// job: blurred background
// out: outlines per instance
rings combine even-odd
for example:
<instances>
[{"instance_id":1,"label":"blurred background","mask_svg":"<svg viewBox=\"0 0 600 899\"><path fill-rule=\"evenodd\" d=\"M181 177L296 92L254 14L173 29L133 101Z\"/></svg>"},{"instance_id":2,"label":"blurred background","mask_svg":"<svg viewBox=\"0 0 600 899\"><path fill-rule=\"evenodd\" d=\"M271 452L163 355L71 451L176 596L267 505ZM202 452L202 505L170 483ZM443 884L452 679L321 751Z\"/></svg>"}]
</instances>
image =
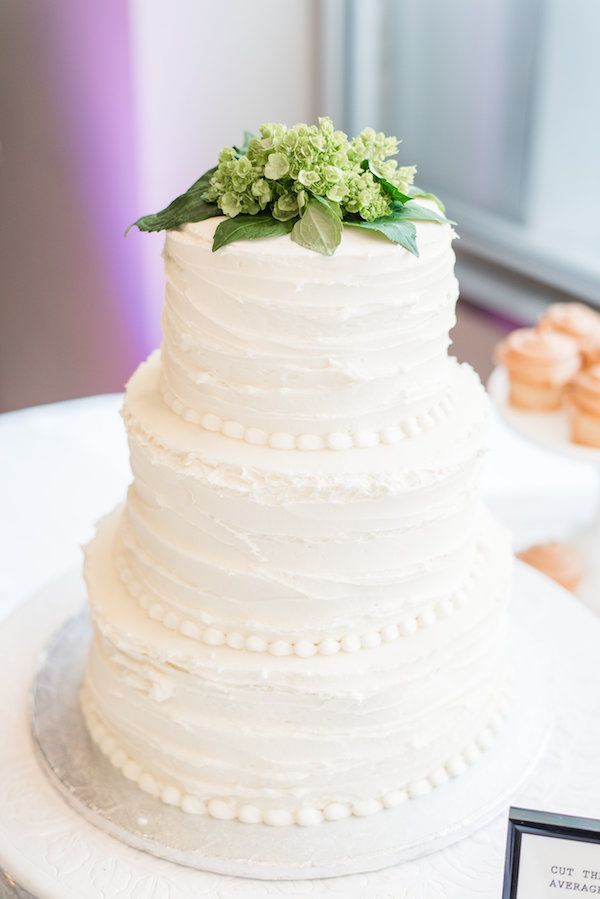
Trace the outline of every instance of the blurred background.
<instances>
[{"instance_id":1,"label":"blurred background","mask_svg":"<svg viewBox=\"0 0 600 899\"><path fill-rule=\"evenodd\" d=\"M159 209L214 163L218 150L266 120L311 121L325 113L350 134L369 124L402 138L401 164L418 163L418 182L445 198L450 216L459 222L458 268L463 297L454 336L458 357L471 361L485 378L497 337L516 323L533 321L544 302L575 298L600 306L600 117L597 93L600 82L600 4L584 0L378 0L219 0L107 0L97 4L74 0L3 0L0 10L1 229L0 234L0 411L121 388L136 365L160 341L159 318L162 295L161 236L123 231L138 215Z\"/></svg>"}]
</instances>

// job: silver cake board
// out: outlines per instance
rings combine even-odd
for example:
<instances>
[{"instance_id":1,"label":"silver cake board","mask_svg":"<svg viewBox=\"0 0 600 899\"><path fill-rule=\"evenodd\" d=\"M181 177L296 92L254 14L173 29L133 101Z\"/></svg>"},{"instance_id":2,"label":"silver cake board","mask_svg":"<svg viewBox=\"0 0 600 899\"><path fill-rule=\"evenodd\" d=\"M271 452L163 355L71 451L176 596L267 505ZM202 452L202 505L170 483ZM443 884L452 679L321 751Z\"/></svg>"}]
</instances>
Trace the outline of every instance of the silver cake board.
<instances>
[{"instance_id":1,"label":"silver cake board","mask_svg":"<svg viewBox=\"0 0 600 899\"><path fill-rule=\"evenodd\" d=\"M530 626L521 611L525 598L516 590L510 637L512 651L513 703L493 746L464 774L424 796L366 818L354 817L313 827L272 828L266 825L248 825L187 814L148 796L124 777L97 748L87 733L77 699L91 633L86 611L66 622L47 647L37 669L31 693L32 733L37 756L54 787L83 818L110 835L136 849L178 864L214 873L269 880L294 880L331 877L373 871L431 854L470 835L503 812L534 769L547 744L551 728L547 659L531 647Z\"/></svg>"}]
</instances>

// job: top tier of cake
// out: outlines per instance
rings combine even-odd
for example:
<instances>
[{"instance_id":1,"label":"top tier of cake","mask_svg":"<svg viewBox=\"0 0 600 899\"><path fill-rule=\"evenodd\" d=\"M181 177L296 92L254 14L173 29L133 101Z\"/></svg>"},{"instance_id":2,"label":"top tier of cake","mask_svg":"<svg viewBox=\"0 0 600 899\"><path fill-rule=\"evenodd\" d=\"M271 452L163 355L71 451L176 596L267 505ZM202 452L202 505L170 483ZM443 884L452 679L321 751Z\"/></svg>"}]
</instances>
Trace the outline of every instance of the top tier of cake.
<instances>
[{"instance_id":1,"label":"top tier of cake","mask_svg":"<svg viewBox=\"0 0 600 899\"><path fill-rule=\"evenodd\" d=\"M437 412L449 384L447 352L458 288L453 272L452 230L449 225L426 222L416 223L419 259L381 236L346 226L341 244L334 257L322 257L284 238L236 242L212 253L212 236L220 219L212 219L168 232L164 254L167 284L163 319L162 396L174 411L191 421L231 437L283 449L338 449L392 442L397 428L418 429L418 421Z\"/></svg>"}]
</instances>

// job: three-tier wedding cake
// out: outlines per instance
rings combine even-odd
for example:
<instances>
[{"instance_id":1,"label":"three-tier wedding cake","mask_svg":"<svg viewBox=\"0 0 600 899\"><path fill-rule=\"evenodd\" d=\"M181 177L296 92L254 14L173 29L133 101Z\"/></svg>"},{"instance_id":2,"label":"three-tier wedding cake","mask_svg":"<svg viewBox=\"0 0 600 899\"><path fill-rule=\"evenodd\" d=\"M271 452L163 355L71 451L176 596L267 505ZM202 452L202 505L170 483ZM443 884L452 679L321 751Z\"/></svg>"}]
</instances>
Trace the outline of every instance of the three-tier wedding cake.
<instances>
[{"instance_id":1,"label":"three-tier wedding cake","mask_svg":"<svg viewBox=\"0 0 600 899\"><path fill-rule=\"evenodd\" d=\"M102 521L86 553L85 571L95 632L80 699L91 736L116 767L143 790L186 812L253 824L311 825L375 813L427 794L474 763L492 741L506 705L506 607L510 566L508 542L481 505L479 486L488 401L474 371L446 355L457 296L451 224L437 221L415 222L419 255L367 229L345 227L334 255L319 255L285 235L229 243L214 253L211 246L220 218L212 217L168 231L164 253L166 282L162 348L141 365L127 387L124 408L134 479L124 504Z\"/></svg>"}]
</instances>

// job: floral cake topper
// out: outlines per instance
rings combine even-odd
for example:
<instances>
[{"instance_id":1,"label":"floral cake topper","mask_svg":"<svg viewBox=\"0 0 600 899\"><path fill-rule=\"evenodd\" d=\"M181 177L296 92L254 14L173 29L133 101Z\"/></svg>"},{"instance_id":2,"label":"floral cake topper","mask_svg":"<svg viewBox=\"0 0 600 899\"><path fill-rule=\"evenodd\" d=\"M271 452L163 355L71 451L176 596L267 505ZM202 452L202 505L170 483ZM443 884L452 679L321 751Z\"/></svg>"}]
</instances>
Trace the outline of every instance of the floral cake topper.
<instances>
[{"instance_id":1,"label":"floral cake topper","mask_svg":"<svg viewBox=\"0 0 600 899\"><path fill-rule=\"evenodd\" d=\"M367 127L351 140L344 131L335 130L331 118L321 117L317 125L298 124L289 128L279 122L260 125L258 137L246 132L243 146L226 147L220 152L217 166L207 171L184 193L159 212L139 219L133 224L143 231L160 231L222 215L228 217L214 230L213 251L233 241L290 234L292 240L309 249L325 255L332 255L340 242L344 226L356 227L378 232L418 256L414 221L447 222L441 202L431 194L422 191L413 184L415 166L398 166L395 156L398 151L398 140ZM436 201L439 213L414 201L420 197L427 197Z\"/></svg>"}]
</instances>

